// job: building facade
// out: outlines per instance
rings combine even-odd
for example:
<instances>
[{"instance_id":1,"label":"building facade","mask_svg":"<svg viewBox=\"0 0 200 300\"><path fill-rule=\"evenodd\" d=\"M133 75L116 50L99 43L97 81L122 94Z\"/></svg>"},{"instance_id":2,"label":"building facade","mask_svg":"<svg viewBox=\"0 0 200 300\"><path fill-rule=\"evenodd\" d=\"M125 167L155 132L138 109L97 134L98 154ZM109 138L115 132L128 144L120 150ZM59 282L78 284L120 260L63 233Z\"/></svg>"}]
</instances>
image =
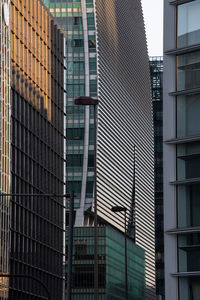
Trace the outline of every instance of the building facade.
<instances>
[{"instance_id":1,"label":"building facade","mask_svg":"<svg viewBox=\"0 0 200 300\"><path fill-rule=\"evenodd\" d=\"M164 226L165 232L165 267L166 299L195 300L199 298L200 290L200 263L199 258L200 250L200 207L199 203L200 183L199 163L200 161L200 144L199 140L200 130L200 124L199 119L200 107L199 103L200 77L199 69L200 61L200 22L199 18L200 8L200 1L180 1L182 0L173 1L165 0L164 26L165 30L164 45L165 56L164 57L164 163L164 209L165 213L164 218L165 222Z\"/></svg>"},{"instance_id":2,"label":"building facade","mask_svg":"<svg viewBox=\"0 0 200 300\"><path fill-rule=\"evenodd\" d=\"M111 226L102 226L98 228L98 248L99 258L98 262L99 274L99 300L111 299L114 300L124 300L126 296L125 273L125 263L124 234L123 234ZM85 299L90 300L94 299L94 227L88 227L76 227L74 231L73 269L72 292L72 299L75 300ZM128 279L128 295L129 299L134 299L141 300L145 299L145 254L143 249L135 244L132 239L128 238L127 241L127 255L128 271L127 275Z\"/></svg>"},{"instance_id":3,"label":"building facade","mask_svg":"<svg viewBox=\"0 0 200 300\"><path fill-rule=\"evenodd\" d=\"M123 218L120 213L117 217L110 210L113 205L119 204L127 207L129 214L128 218L130 231L136 243L145 249L146 257L146 280L148 299L155 299L155 260L154 237L154 185L153 162L153 136L152 107L150 93L150 80L147 51L141 4L139 0L129 1L124 5L119 1L109 0L111 1L97 0L55 1L43 0L46 5L66 32L65 54L67 67L65 81L67 93L66 106L67 118L66 125L67 139L66 152L67 158L66 179L67 191L74 190L76 197L75 201L76 211L75 226L91 225L93 221L92 213L93 209L94 145L94 120L93 109L89 107L74 106L74 97L83 96L98 97L99 101L98 113L97 146L97 193L98 215L102 222L111 224L123 231Z\"/></svg>"},{"instance_id":4,"label":"building facade","mask_svg":"<svg viewBox=\"0 0 200 300\"><path fill-rule=\"evenodd\" d=\"M154 127L154 161L155 183L155 241L156 263L156 295L158 300L164 299L165 292L164 289L164 239L163 216L163 57L150 57L151 88L152 92L153 113Z\"/></svg>"},{"instance_id":5,"label":"building facade","mask_svg":"<svg viewBox=\"0 0 200 300\"><path fill-rule=\"evenodd\" d=\"M9 247L10 241L9 226L10 228L9 220L10 202L10 198L1 196L4 193L10 193L10 162L11 144L10 140L11 120L11 112L10 89L10 42L9 19L9 1L4 1L0 1L0 125L0 191L1 195L0 196L0 274L9 274ZM4 278L0 276L0 300L4 300L8 298L8 286L9 282L8 278Z\"/></svg>"},{"instance_id":6,"label":"building facade","mask_svg":"<svg viewBox=\"0 0 200 300\"><path fill-rule=\"evenodd\" d=\"M54 21L46 8L40 0L11 0L10 4L11 60L11 73L12 85L11 89L12 107L12 116L11 123L12 131L11 140L12 144L11 183L11 194L24 194L28 196L12 196L11 217L10 274L15 275L19 274L26 275L22 278L10 278L10 286L9 299L14 300L44 299L48 295L43 285L45 285L52 299L63 300L63 198L35 195L48 194L63 194L64 186L63 178L64 150L64 81L63 34Z\"/></svg>"}]
</instances>

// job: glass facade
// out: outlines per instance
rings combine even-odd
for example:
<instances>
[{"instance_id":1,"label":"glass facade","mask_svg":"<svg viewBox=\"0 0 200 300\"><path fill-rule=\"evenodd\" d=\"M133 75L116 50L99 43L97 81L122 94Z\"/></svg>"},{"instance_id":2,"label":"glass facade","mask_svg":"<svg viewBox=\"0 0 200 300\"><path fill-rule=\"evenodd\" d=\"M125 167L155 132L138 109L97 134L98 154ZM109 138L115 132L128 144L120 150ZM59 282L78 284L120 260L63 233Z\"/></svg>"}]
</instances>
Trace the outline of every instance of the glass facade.
<instances>
[{"instance_id":1,"label":"glass facade","mask_svg":"<svg viewBox=\"0 0 200 300\"><path fill-rule=\"evenodd\" d=\"M74 106L74 99L80 96L86 96L97 97L97 82L96 78L97 72L96 49L96 36L95 29L94 8L93 1L70 0L66 1L56 0L55 1L43 0L45 4L60 25L66 33L65 48L66 65L65 80L65 88L67 92L65 102L65 110L67 114L66 124L66 134L67 138L66 151L67 158L66 169L66 188L68 192L75 191L75 207L79 212L76 219L76 223L82 222L84 212L80 208L81 204L83 206L86 200L92 203L93 195L93 178L94 174L93 161L93 153L94 149L93 140L93 124L94 120L92 107L90 110L87 108Z\"/></svg>"},{"instance_id":2,"label":"glass facade","mask_svg":"<svg viewBox=\"0 0 200 300\"><path fill-rule=\"evenodd\" d=\"M195 183L200 177L200 142L177 144L176 148L177 164L177 181L183 182L183 184L178 184L177 188L177 227L182 229L186 228L190 228L190 232L178 236L178 271L181 275L182 271L188 273L200 272L200 263L199 259L200 255L200 240L199 233L194 233L193 228L199 226L200 206L199 202L200 188L199 182ZM181 55L177 55L177 91L186 90L184 95L177 96L177 122L176 131L177 137L194 137L199 135L199 127L200 99L198 93L191 94L188 90L200 88L200 75L199 71L200 61L200 51L191 52L187 51ZM200 0L185 3L177 6L177 25L178 29L177 36L177 47L185 47L200 44L200 23L199 19L200 5ZM181 300L196 300L199 298L200 286L199 278L194 275L189 275L184 278L179 277L179 296ZM189 180L188 184L184 183L185 180Z\"/></svg>"},{"instance_id":3,"label":"glass facade","mask_svg":"<svg viewBox=\"0 0 200 300\"><path fill-rule=\"evenodd\" d=\"M200 20L199 16L200 8L200 0L186 1L176 1L172 2L165 0L165 47L167 44L168 49L164 49L166 61L165 66L165 80L166 92L164 101L165 105L165 127L164 125L165 139L164 147L165 153L165 168L164 172L165 184L165 224L166 230L165 241L166 241L165 262L166 270L165 275L167 279L166 287L167 299L192 300L198 300L200 291L200 263L199 259L200 255L200 236L199 232L200 220L200 203L199 199L200 193L200 144L199 139L200 127L199 123L200 105L199 88L200 90L200 53L199 49L200 45ZM169 55L169 49L173 49L173 55ZM169 34L168 25L172 26ZM176 73L174 73L174 67L176 67Z\"/></svg>"},{"instance_id":4,"label":"glass facade","mask_svg":"<svg viewBox=\"0 0 200 300\"><path fill-rule=\"evenodd\" d=\"M164 289L164 246L163 211L163 57L150 57L150 67L152 94L153 107L154 129L154 155L155 189L155 240L156 262L156 294L161 300L164 299L165 292Z\"/></svg>"},{"instance_id":5,"label":"glass facade","mask_svg":"<svg viewBox=\"0 0 200 300\"><path fill-rule=\"evenodd\" d=\"M11 146L10 138L11 128L10 124L11 122L11 111L10 88L10 41L9 18L9 1L5 0L0 1L0 194L1 192L0 199L0 273L7 274L9 273L9 261L10 239L10 221L10 197L2 197L3 193L10 193L10 182ZM8 290L9 282L8 278L2 277L0 275L0 300L8 299Z\"/></svg>"},{"instance_id":6,"label":"glass facade","mask_svg":"<svg viewBox=\"0 0 200 300\"><path fill-rule=\"evenodd\" d=\"M98 228L98 255L99 277L99 299L125 300L125 270L124 235L115 229L109 226ZM77 300L85 299L86 300L92 300L94 296L94 227L77 227L74 231L73 269L72 294L73 292L72 299ZM128 282L129 298L131 299L144 300L145 294L145 262L144 251L140 247L136 246L132 240L128 238L127 243L127 250Z\"/></svg>"},{"instance_id":7,"label":"glass facade","mask_svg":"<svg viewBox=\"0 0 200 300\"><path fill-rule=\"evenodd\" d=\"M177 21L177 47L185 47L200 43L200 32L199 25L200 4L200 0L195 0L197 1L191 1L178 6L177 9L178 18Z\"/></svg>"},{"instance_id":8,"label":"glass facade","mask_svg":"<svg viewBox=\"0 0 200 300\"><path fill-rule=\"evenodd\" d=\"M12 157L11 166L11 194L44 194L63 194L64 186L64 176L63 172L64 156L64 58L63 50L64 50L63 34L54 21L44 5L38 0L10 0L10 17L11 63L11 96L12 100L11 115L11 153ZM27 196L12 196L11 201L11 219L10 230L11 234L10 253L10 274L26 274L38 279L46 285L52 299L61 300L63 296L63 236L63 199L55 197ZM46 297L44 288L38 282L24 278L11 278L10 283L9 299L22 300L40 300Z\"/></svg>"}]
</instances>

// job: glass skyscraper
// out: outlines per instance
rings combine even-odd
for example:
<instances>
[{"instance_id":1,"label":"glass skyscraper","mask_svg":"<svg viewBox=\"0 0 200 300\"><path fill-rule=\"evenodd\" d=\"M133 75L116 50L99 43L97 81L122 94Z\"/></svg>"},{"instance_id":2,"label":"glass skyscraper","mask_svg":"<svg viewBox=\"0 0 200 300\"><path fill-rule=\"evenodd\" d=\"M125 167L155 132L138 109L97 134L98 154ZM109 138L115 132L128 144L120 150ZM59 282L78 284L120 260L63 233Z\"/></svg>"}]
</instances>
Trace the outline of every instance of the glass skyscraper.
<instances>
[{"instance_id":1,"label":"glass skyscraper","mask_svg":"<svg viewBox=\"0 0 200 300\"><path fill-rule=\"evenodd\" d=\"M109 223L123 231L123 215L111 213L111 207L118 204L127 207L128 215L129 231L136 243L146 250L146 282L148 299L154 299L155 293L155 260L154 237L154 185L153 162L153 130L149 67L141 4L139 0L122 2L114 0L105 1L83 0L64 1L58 0L43 0L66 33L65 52L66 62L65 83L66 97L65 101L67 142L66 147L66 181L67 191L75 190L75 226L93 225L93 210L94 144L94 117L92 107L74 106L74 98L81 96L90 96L99 99L97 135L97 199L99 223Z\"/></svg>"},{"instance_id":2,"label":"glass skyscraper","mask_svg":"<svg viewBox=\"0 0 200 300\"><path fill-rule=\"evenodd\" d=\"M7 152L11 160L10 167L10 175L11 179L10 192L12 193L10 209L10 224L9 271L11 275L9 287L9 300L40 300L46 298L47 294L44 287L45 285L52 299L61 300L63 296L63 287L64 283L63 272L63 228L64 224L63 217L63 197L41 196L45 194L52 195L63 195L64 185L63 175L64 153L64 88L63 75L64 71L63 40L63 33L41 1L37 0L10 0L10 33L11 91L11 132L10 139L7 139L7 143L11 143L11 153ZM9 108L9 104L4 103L2 112ZM24 275L24 278L12 278L17 275ZM20 193L26 196L13 196ZM0 256L0 261L4 261L4 257ZM1 126L3 133L6 127ZM6 175L1 172L1 178ZM2 65L5 60L1 59ZM0 122L4 120L3 115ZM4 161L4 166L8 165ZM3 200L8 198L3 196Z\"/></svg>"},{"instance_id":3,"label":"glass skyscraper","mask_svg":"<svg viewBox=\"0 0 200 300\"><path fill-rule=\"evenodd\" d=\"M9 263L10 227L9 219L10 211L10 197L2 197L2 193L10 193L10 171L11 155L10 157L11 149L11 144L10 137L11 125L10 127L11 119L11 111L10 88L10 41L9 18L9 1L5 0L1 0L0 3L0 194L1 192L0 199L0 273L7 274L9 273ZM0 275L0 300L8 299L8 278L2 277Z\"/></svg>"},{"instance_id":4,"label":"glass skyscraper","mask_svg":"<svg viewBox=\"0 0 200 300\"><path fill-rule=\"evenodd\" d=\"M154 161L155 183L155 241L156 263L156 295L158 300L163 300L164 298L164 247L163 208L163 58L158 56L154 57L150 57L150 65L152 98L153 108L154 130Z\"/></svg>"},{"instance_id":5,"label":"glass skyscraper","mask_svg":"<svg viewBox=\"0 0 200 300\"><path fill-rule=\"evenodd\" d=\"M165 223L165 270L166 292L166 300L172 299L187 300L195 300L199 299L200 291L200 204L199 200L200 192L200 123L199 119L200 109L200 23L199 15L200 13L200 0L186 1L181 0L173 1L165 0L164 41L164 49L165 53L164 60L164 158L164 209L165 213L164 217Z\"/></svg>"}]
</instances>

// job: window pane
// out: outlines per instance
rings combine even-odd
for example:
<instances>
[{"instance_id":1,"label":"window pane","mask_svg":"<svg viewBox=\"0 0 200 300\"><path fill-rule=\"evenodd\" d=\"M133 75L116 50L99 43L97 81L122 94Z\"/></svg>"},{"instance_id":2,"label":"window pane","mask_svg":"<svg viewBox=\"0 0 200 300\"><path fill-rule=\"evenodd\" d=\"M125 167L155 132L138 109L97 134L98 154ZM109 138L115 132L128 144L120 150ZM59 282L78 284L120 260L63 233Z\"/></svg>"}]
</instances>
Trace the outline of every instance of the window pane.
<instances>
[{"instance_id":1,"label":"window pane","mask_svg":"<svg viewBox=\"0 0 200 300\"><path fill-rule=\"evenodd\" d=\"M200 143L193 144L192 142L192 144L188 144L182 145L177 146L177 174L178 180L180 180L196 178L200 177Z\"/></svg>"},{"instance_id":2,"label":"window pane","mask_svg":"<svg viewBox=\"0 0 200 300\"><path fill-rule=\"evenodd\" d=\"M200 0L197 0L192 2L183 4L178 6L178 21L177 46L180 47L185 47L191 45L200 43L200 25L199 21L200 11Z\"/></svg>"},{"instance_id":3,"label":"window pane","mask_svg":"<svg viewBox=\"0 0 200 300\"><path fill-rule=\"evenodd\" d=\"M178 226L179 228L190 227L200 226L200 220L199 215L200 217L200 187L197 183L193 185L181 186L178 187Z\"/></svg>"},{"instance_id":4,"label":"window pane","mask_svg":"<svg viewBox=\"0 0 200 300\"><path fill-rule=\"evenodd\" d=\"M190 234L180 235L178 238L179 266L179 272L191 272L200 271L200 234L198 233L192 233L194 234Z\"/></svg>"},{"instance_id":5,"label":"window pane","mask_svg":"<svg viewBox=\"0 0 200 300\"><path fill-rule=\"evenodd\" d=\"M200 87L200 51L196 51L198 52L192 52L187 54L181 55L177 57L177 89L178 91L188 89Z\"/></svg>"},{"instance_id":6,"label":"window pane","mask_svg":"<svg viewBox=\"0 0 200 300\"><path fill-rule=\"evenodd\" d=\"M200 104L200 94L195 95L181 96L177 97L177 137L191 136L200 134L200 124L199 120Z\"/></svg>"},{"instance_id":7,"label":"window pane","mask_svg":"<svg viewBox=\"0 0 200 300\"><path fill-rule=\"evenodd\" d=\"M181 278L179 279L180 297L181 300L199 300L200 290L200 278L196 278L198 277L194 278Z\"/></svg>"}]
</instances>

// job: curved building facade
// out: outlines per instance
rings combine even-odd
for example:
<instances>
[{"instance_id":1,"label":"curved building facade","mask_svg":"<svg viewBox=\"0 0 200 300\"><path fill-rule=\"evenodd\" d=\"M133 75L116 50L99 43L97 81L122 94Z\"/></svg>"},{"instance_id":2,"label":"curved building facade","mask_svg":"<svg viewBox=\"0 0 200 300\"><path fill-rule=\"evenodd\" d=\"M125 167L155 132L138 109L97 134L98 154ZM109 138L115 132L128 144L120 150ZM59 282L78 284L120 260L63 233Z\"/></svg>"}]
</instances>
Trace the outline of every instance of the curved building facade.
<instances>
[{"instance_id":1,"label":"curved building facade","mask_svg":"<svg viewBox=\"0 0 200 300\"><path fill-rule=\"evenodd\" d=\"M66 64L65 89L67 90L66 105L67 118L66 123L67 140L66 149L67 160L66 177L67 191L74 190L76 197L75 201L76 211L75 226L91 225L93 221L92 215L94 164L93 154L94 150L94 117L92 108L78 106L74 106L74 98L81 96L90 96L99 98L97 141L97 196L99 220L109 223L123 231L124 222L122 214L114 215L111 211L111 207L115 205L122 205L128 208L129 215L129 229L136 243L146 250L146 280L148 299L155 299L155 261L154 238L154 209L153 136L152 107L150 89L150 76L145 34L141 4L139 0L122 2L113 0L79 0L57 1L43 0L66 33Z\"/></svg>"}]
</instances>

